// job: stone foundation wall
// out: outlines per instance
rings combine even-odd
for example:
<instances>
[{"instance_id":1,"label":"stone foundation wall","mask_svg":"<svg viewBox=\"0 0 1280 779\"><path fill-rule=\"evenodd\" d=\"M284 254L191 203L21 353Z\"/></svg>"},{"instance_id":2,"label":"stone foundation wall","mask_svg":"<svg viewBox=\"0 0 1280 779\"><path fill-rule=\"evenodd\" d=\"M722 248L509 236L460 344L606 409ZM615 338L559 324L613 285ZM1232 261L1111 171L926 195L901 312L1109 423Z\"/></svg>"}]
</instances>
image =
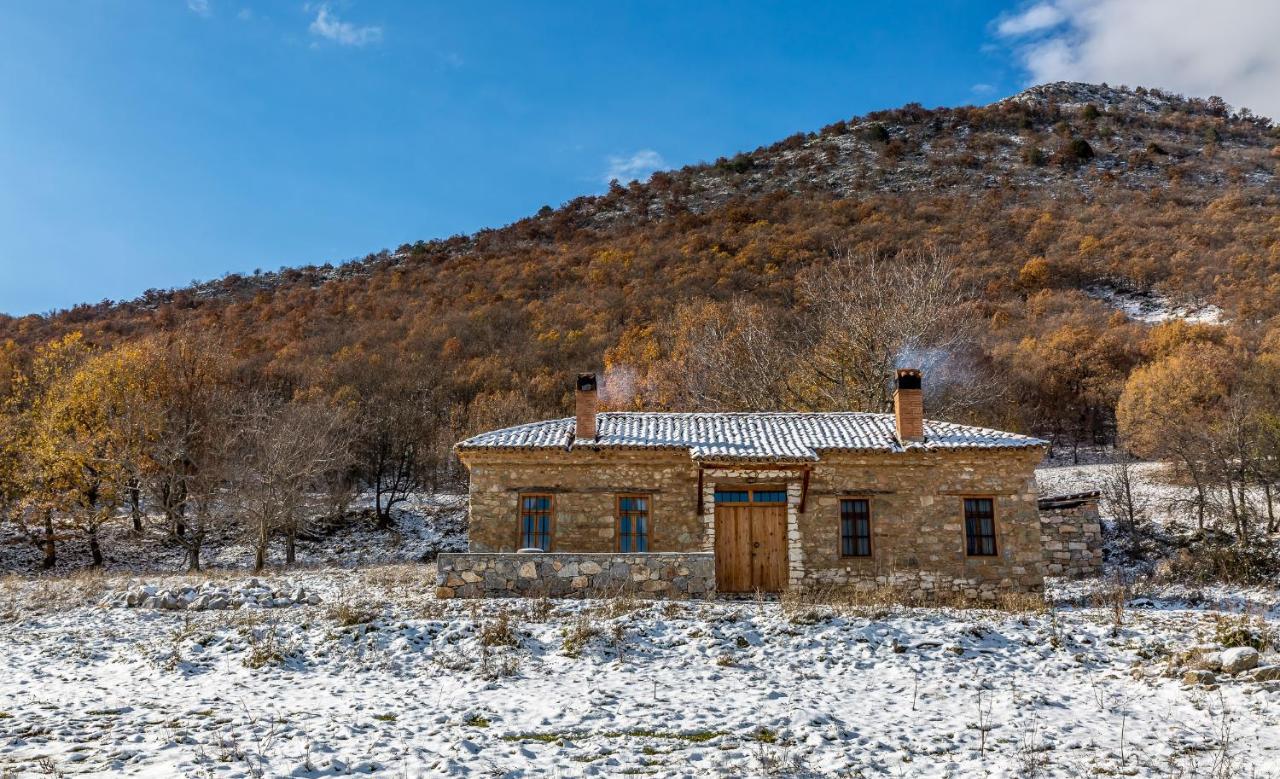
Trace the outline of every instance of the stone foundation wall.
<instances>
[{"instance_id":1,"label":"stone foundation wall","mask_svg":"<svg viewBox=\"0 0 1280 779\"><path fill-rule=\"evenodd\" d=\"M1041 503L1040 514L1042 545L1044 549L1045 575L1054 577L1081 578L1096 576L1101 573L1103 560L1101 523L1096 498L1055 506L1050 499Z\"/></svg>"},{"instance_id":2,"label":"stone foundation wall","mask_svg":"<svg viewBox=\"0 0 1280 779\"><path fill-rule=\"evenodd\" d=\"M680 599L708 597L713 594L715 586L714 555L698 553L600 554L584 553L441 553L437 559L437 598L518 597L605 597L628 594L644 597Z\"/></svg>"}]
</instances>

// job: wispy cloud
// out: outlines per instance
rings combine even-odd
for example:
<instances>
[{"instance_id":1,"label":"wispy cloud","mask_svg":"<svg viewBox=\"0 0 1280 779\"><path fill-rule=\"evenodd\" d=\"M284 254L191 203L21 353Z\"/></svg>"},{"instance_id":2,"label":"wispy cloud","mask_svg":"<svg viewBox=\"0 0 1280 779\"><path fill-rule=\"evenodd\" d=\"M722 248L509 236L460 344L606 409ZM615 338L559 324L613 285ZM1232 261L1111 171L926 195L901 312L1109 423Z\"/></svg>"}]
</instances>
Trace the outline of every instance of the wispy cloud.
<instances>
[{"instance_id":1,"label":"wispy cloud","mask_svg":"<svg viewBox=\"0 0 1280 779\"><path fill-rule=\"evenodd\" d=\"M383 33L382 27L375 25L359 26L341 19L333 13L327 3L323 3L316 7L316 15L309 27L309 32L313 35L343 46L361 47L381 42Z\"/></svg>"},{"instance_id":2,"label":"wispy cloud","mask_svg":"<svg viewBox=\"0 0 1280 779\"><path fill-rule=\"evenodd\" d=\"M987 83L976 83L970 86L971 92L976 95L987 95L992 93L995 89L994 85Z\"/></svg>"},{"instance_id":3,"label":"wispy cloud","mask_svg":"<svg viewBox=\"0 0 1280 779\"><path fill-rule=\"evenodd\" d=\"M1020 61L1033 82L1072 80L1161 87L1196 96L1220 95L1231 103L1273 116L1280 114L1280 48L1276 43L1276 31L1280 29L1280 4L1272 0L1217 0L1211 4L1198 0L1041 0L994 21L995 32Z\"/></svg>"},{"instance_id":4,"label":"wispy cloud","mask_svg":"<svg viewBox=\"0 0 1280 779\"><path fill-rule=\"evenodd\" d=\"M1053 2L1041 2L1026 8L1018 13L1005 16L998 22L997 31L1004 36L1017 36L1048 29L1061 24L1067 17L1066 13Z\"/></svg>"},{"instance_id":5,"label":"wispy cloud","mask_svg":"<svg viewBox=\"0 0 1280 779\"><path fill-rule=\"evenodd\" d=\"M212 9L209 0L187 0L186 5L189 11L203 17L210 17L212 14Z\"/></svg>"},{"instance_id":6,"label":"wispy cloud","mask_svg":"<svg viewBox=\"0 0 1280 779\"><path fill-rule=\"evenodd\" d=\"M624 183L634 180L640 180L647 179L653 172L667 166L666 162L658 152L651 149L642 149L628 156L608 156L608 168L603 178L604 183L608 183L614 180Z\"/></svg>"}]
</instances>

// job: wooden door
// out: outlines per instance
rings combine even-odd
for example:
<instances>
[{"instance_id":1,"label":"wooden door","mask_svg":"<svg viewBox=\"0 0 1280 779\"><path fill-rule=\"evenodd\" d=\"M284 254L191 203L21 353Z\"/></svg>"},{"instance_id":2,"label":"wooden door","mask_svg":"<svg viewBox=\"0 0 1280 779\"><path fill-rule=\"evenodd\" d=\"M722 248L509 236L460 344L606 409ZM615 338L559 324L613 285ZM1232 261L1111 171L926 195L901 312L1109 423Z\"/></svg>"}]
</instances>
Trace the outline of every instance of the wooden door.
<instances>
[{"instance_id":1,"label":"wooden door","mask_svg":"<svg viewBox=\"0 0 1280 779\"><path fill-rule=\"evenodd\" d=\"M717 505L715 509L715 566L718 591L741 593L759 590L769 592L781 591L785 587L787 564L786 539L786 505Z\"/></svg>"},{"instance_id":2,"label":"wooden door","mask_svg":"<svg viewBox=\"0 0 1280 779\"><path fill-rule=\"evenodd\" d=\"M715 561L717 590L725 592L752 592L752 538L751 507L736 505L716 505L715 546Z\"/></svg>"},{"instance_id":3,"label":"wooden door","mask_svg":"<svg viewBox=\"0 0 1280 779\"><path fill-rule=\"evenodd\" d=\"M785 540L786 506L755 506L751 507L752 569L752 591L757 589L767 592L778 592L784 589L787 561Z\"/></svg>"}]
</instances>

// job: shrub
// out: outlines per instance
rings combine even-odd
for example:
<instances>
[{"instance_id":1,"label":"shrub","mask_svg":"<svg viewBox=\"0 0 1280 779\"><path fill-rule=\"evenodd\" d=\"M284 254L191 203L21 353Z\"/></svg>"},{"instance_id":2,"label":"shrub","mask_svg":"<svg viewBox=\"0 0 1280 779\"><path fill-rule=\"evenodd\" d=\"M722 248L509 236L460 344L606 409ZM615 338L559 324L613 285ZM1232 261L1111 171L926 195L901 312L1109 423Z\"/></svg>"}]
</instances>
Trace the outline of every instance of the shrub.
<instances>
[{"instance_id":1,"label":"shrub","mask_svg":"<svg viewBox=\"0 0 1280 779\"><path fill-rule=\"evenodd\" d=\"M1280 551L1272 544L1241 544L1226 536L1210 535L1195 540L1161 566L1161 576L1170 580L1198 584L1218 583L1237 584L1272 584L1280 573Z\"/></svg>"},{"instance_id":2,"label":"shrub","mask_svg":"<svg viewBox=\"0 0 1280 779\"><path fill-rule=\"evenodd\" d=\"M567 656L573 658L579 657L584 649L592 639L600 635L600 630L586 613L579 611L570 626L562 629L563 647L563 653Z\"/></svg>"},{"instance_id":3,"label":"shrub","mask_svg":"<svg viewBox=\"0 0 1280 779\"><path fill-rule=\"evenodd\" d=\"M754 166L754 161L750 155L744 153L740 153L731 159L721 158L717 161L715 167L719 170L732 172L741 174L750 171Z\"/></svg>"},{"instance_id":4,"label":"shrub","mask_svg":"<svg viewBox=\"0 0 1280 779\"><path fill-rule=\"evenodd\" d=\"M358 602L343 602L335 604L328 609L328 616L341 626L346 627L370 623L379 615L380 611L377 607L370 603L356 601Z\"/></svg>"},{"instance_id":5,"label":"shrub","mask_svg":"<svg viewBox=\"0 0 1280 779\"><path fill-rule=\"evenodd\" d=\"M1086 140L1076 137L1064 142L1059 148L1057 155L1058 162L1063 165L1073 165L1082 163L1094 157L1094 151Z\"/></svg>"},{"instance_id":6,"label":"shrub","mask_svg":"<svg viewBox=\"0 0 1280 779\"><path fill-rule=\"evenodd\" d=\"M503 609L493 620L483 623L480 628L478 637L481 644L488 647L497 646L509 646L513 647L518 645L518 639L512 627L509 612Z\"/></svg>"},{"instance_id":7,"label":"shrub","mask_svg":"<svg viewBox=\"0 0 1280 779\"><path fill-rule=\"evenodd\" d=\"M1024 164L1035 166L1041 166L1046 162L1047 156L1043 149L1033 144L1028 144L1023 146L1021 153L1021 158Z\"/></svg>"},{"instance_id":8,"label":"shrub","mask_svg":"<svg viewBox=\"0 0 1280 779\"><path fill-rule=\"evenodd\" d=\"M1274 639L1264 620L1257 617L1216 615L1214 637L1216 644L1226 647L1248 646L1263 652L1274 643Z\"/></svg>"},{"instance_id":9,"label":"shrub","mask_svg":"<svg viewBox=\"0 0 1280 779\"><path fill-rule=\"evenodd\" d=\"M872 143L885 143L890 139L890 135L886 127L882 124L878 122L874 122L863 128L861 133L863 140Z\"/></svg>"}]
</instances>

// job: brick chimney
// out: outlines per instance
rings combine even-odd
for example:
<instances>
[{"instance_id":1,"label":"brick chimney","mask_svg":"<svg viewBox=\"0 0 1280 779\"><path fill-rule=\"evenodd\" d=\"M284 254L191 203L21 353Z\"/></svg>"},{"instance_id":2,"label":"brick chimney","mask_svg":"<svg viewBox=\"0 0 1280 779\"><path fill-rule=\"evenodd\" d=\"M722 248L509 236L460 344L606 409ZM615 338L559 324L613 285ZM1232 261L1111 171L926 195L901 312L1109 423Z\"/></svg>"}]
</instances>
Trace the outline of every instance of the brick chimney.
<instances>
[{"instance_id":1,"label":"brick chimney","mask_svg":"<svg viewBox=\"0 0 1280 779\"><path fill-rule=\"evenodd\" d=\"M897 437L901 443L924 441L923 418L922 376L920 369L905 368L897 370L894 397L894 407Z\"/></svg>"},{"instance_id":2,"label":"brick chimney","mask_svg":"<svg viewBox=\"0 0 1280 779\"><path fill-rule=\"evenodd\" d=\"M594 440L597 436L596 416L597 412L597 378L595 373L578 374L576 382L575 403L575 413L576 419L575 438L580 440L585 439Z\"/></svg>"}]
</instances>

